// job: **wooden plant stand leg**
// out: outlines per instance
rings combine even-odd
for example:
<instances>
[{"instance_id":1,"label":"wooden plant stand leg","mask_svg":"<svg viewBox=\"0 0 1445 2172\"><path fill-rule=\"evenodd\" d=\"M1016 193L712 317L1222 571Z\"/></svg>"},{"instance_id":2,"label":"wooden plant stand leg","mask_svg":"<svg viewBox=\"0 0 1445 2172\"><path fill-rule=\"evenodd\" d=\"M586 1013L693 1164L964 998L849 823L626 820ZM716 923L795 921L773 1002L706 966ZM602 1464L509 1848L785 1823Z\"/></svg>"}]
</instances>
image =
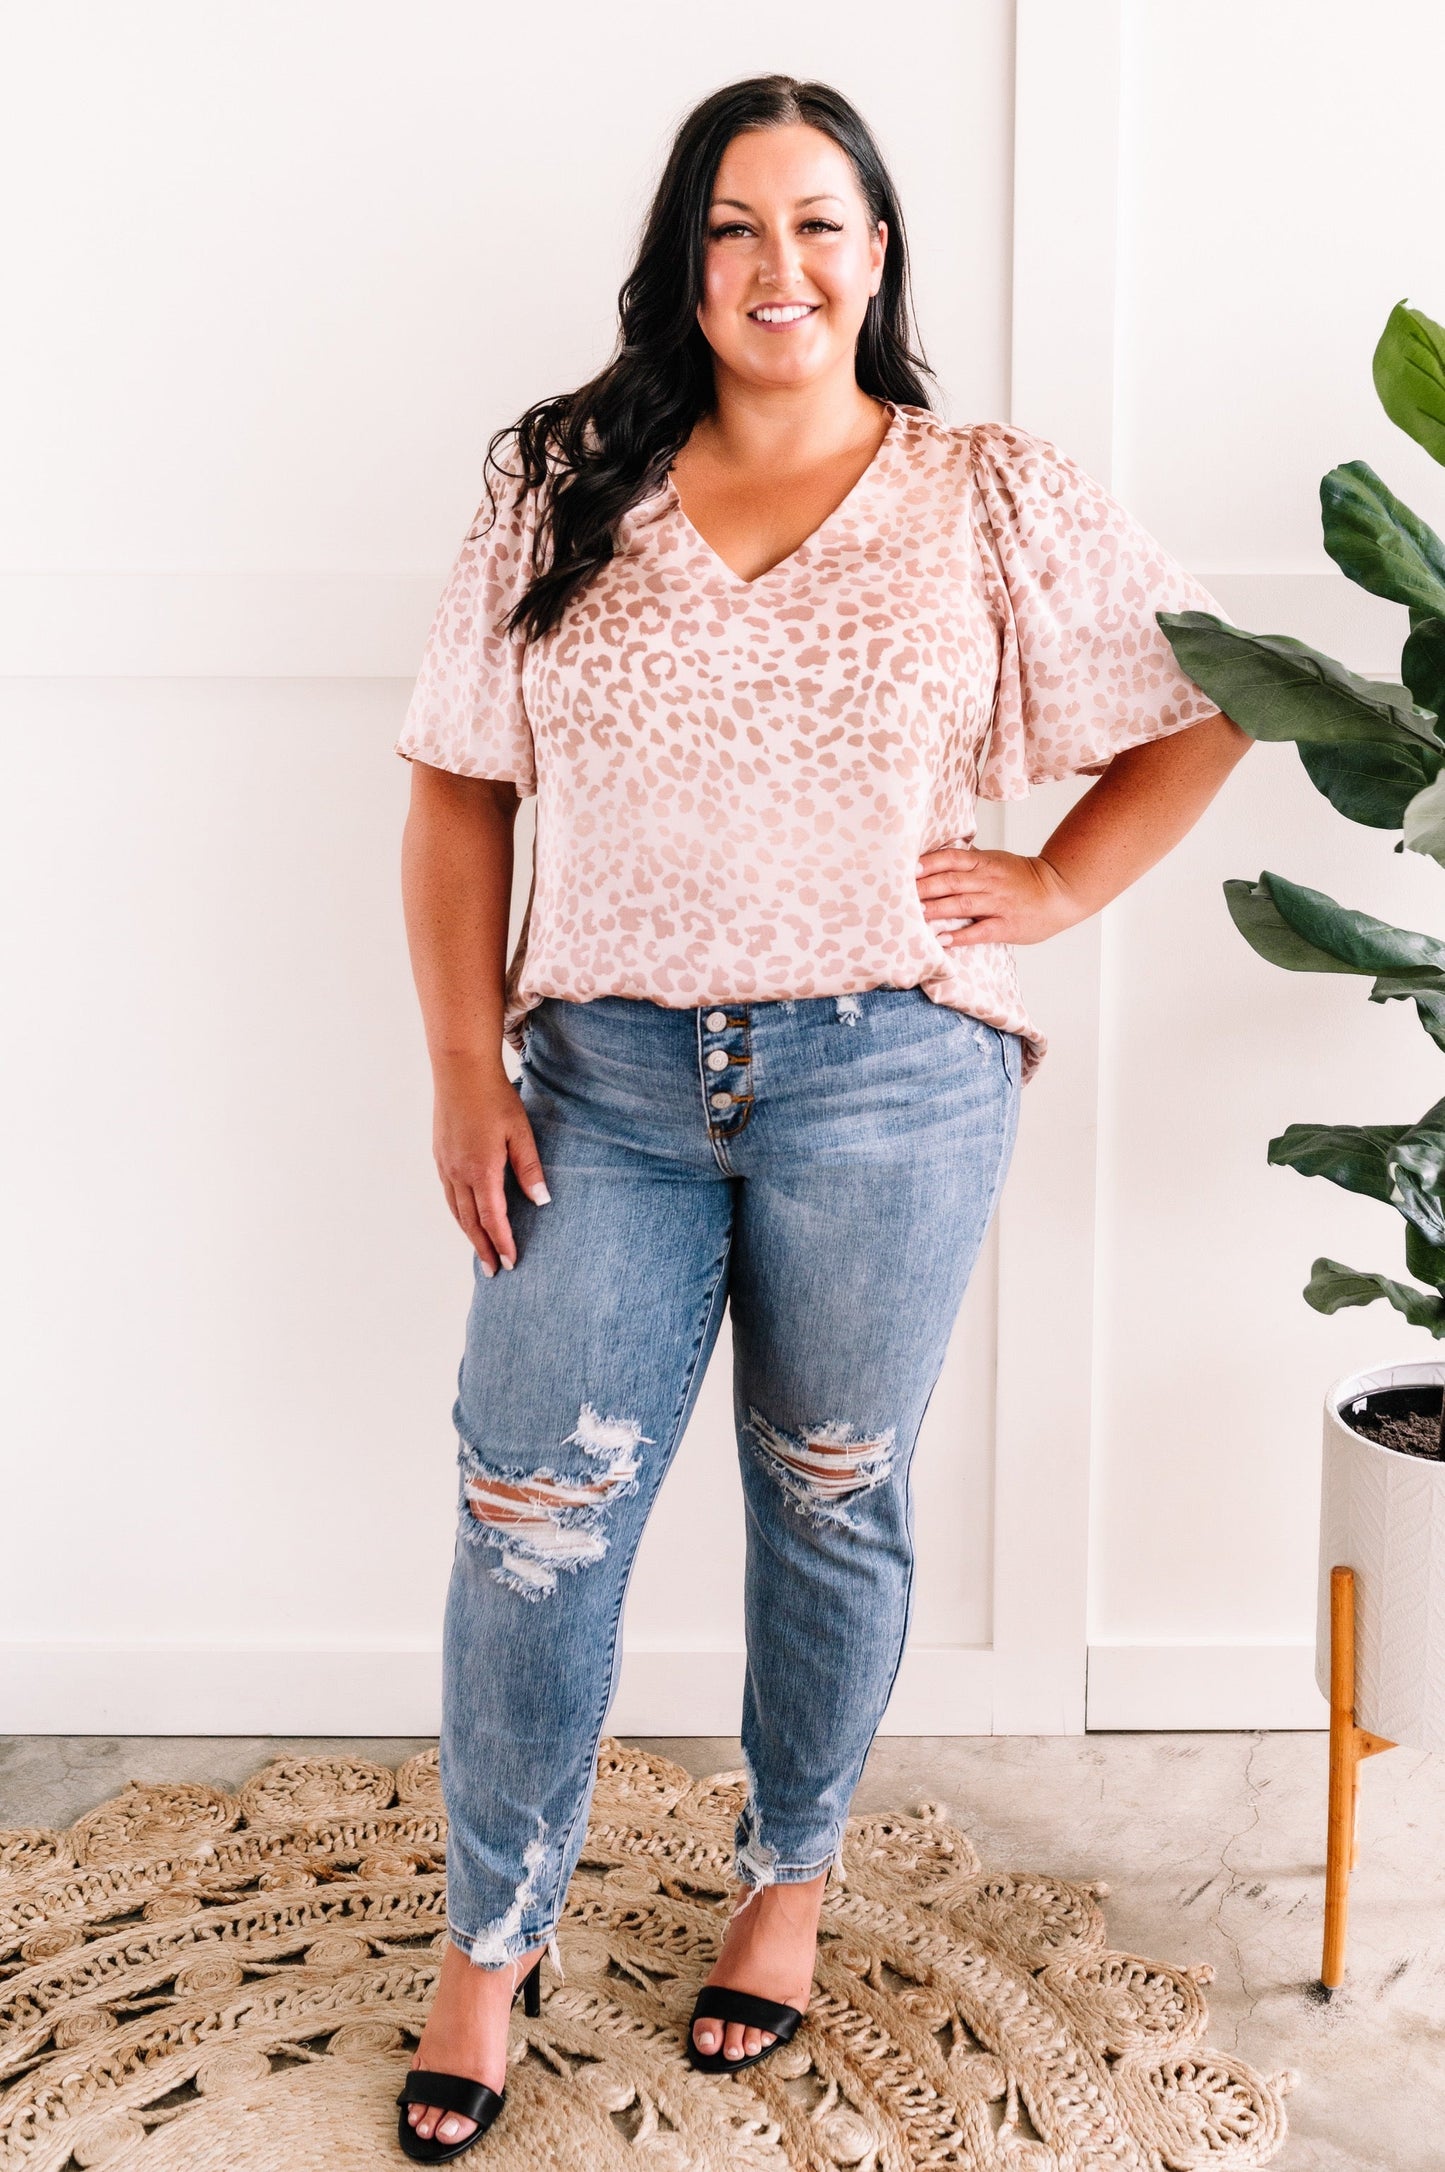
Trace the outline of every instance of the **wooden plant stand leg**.
<instances>
[{"instance_id":1,"label":"wooden plant stand leg","mask_svg":"<svg viewBox=\"0 0 1445 2172\"><path fill-rule=\"evenodd\" d=\"M1355 1725L1355 1577L1352 1567L1336 1565L1331 1572L1330 1736L1325 1920L1321 1986L1327 1998L1343 1981L1350 1875L1358 1860L1357 1819L1360 1762L1396 1744Z\"/></svg>"}]
</instances>

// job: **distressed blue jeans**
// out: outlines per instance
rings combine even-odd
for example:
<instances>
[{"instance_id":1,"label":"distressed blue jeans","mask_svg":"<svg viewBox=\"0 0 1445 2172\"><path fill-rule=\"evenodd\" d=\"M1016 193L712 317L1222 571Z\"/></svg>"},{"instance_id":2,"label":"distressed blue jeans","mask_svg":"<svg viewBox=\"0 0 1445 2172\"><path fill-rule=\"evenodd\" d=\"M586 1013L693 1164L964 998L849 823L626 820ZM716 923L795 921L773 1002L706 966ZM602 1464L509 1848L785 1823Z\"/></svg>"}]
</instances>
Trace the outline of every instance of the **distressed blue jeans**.
<instances>
[{"instance_id":1,"label":"distressed blue jeans","mask_svg":"<svg viewBox=\"0 0 1445 2172\"><path fill-rule=\"evenodd\" d=\"M726 1303L733 1323L735 1411L746 1519L746 1675L740 1728L750 1787L736 1830L735 1874L745 1886L812 1879L836 1860L852 1795L896 1676L907 1632L913 1564L909 1460L1013 1148L1020 1090L1020 1039L908 989L882 988L854 995L670 1010L642 999L546 1000L530 1014L520 1084L553 1200L536 1207L507 1176L517 1268L475 1281L454 1417L460 1444L459 1534L446 1611L441 1774L448 1815L448 1918L451 1938L478 1966L500 1966L551 1940L585 1835L599 1739L617 1678L622 1604L643 1525L684 1431Z\"/></svg>"}]
</instances>

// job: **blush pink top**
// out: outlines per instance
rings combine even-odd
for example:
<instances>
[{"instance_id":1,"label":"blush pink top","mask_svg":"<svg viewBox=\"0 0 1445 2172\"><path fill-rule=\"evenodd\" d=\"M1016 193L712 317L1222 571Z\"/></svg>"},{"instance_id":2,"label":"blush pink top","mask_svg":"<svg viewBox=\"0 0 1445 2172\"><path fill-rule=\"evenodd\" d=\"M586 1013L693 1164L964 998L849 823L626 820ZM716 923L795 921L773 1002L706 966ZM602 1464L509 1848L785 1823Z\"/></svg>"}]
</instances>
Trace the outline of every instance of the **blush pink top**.
<instances>
[{"instance_id":1,"label":"blush pink top","mask_svg":"<svg viewBox=\"0 0 1445 2172\"><path fill-rule=\"evenodd\" d=\"M519 495L473 525L436 610L397 752L464 776L508 780L538 800L533 883L526 925L508 972L508 1038L540 998L636 997L675 1007L810 997L917 984L929 997L1023 1036L1026 1080L1047 1046L1025 1010L1010 948L996 944L940 945L915 890L920 852L975 838L977 798L1022 798L1034 783L1103 770L1115 753L1206 719L1218 707L1178 669L1154 611L1221 607L1090 475L1050 442L1005 423L950 427L920 408L894 405L879 452L842 504L793 554L751 582L732 572L689 523L670 477L626 517L617 554L573 601L553 633L526 646L498 626L527 583L532 501Z\"/></svg>"}]
</instances>

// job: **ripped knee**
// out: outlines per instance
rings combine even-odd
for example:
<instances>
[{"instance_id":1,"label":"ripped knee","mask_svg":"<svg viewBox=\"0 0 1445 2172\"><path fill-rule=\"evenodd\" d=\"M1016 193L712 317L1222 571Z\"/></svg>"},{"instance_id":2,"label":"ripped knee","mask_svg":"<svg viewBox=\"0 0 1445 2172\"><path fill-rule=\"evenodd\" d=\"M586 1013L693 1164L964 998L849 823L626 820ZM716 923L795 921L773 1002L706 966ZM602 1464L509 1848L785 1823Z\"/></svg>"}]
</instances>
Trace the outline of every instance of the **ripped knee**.
<instances>
[{"instance_id":1,"label":"ripped knee","mask_svg":"<svg viewBox=\"0 0 1445 2172\"><path fill-rule=\"evenodd\" d=\"M811 1512L818 1520L844 1521L846 1502L886 1481L893 1469L895 1428L862 1434L852 1425L835 1421L789 1434L754 1409L750 1410L747 1428L765 1457L778 1484L800 1509Z\"/></svg>"},{"instance_id":2,"label":"ripped knee","mask_svg":"<svg viewBox=\"0 0 1445 2172\"><path fill-rule=\"evenodd\" d=\"M576 1428L561 1445L579 1447L597 1468L568 1476L546 1466L529 1472L495 1467L469 1446L463 1446L463 1489L474 1537L497 1546L499 1556L490 1573L520 1596L537 1600L556 1591L560 1571L572 1571L602 1559L607 1551L606 1512L620 1496L637 1491L640 1445L652 1443L636 1421L601 1416L590 1403L583 1403Z\"/></svg>"}]
</instances>

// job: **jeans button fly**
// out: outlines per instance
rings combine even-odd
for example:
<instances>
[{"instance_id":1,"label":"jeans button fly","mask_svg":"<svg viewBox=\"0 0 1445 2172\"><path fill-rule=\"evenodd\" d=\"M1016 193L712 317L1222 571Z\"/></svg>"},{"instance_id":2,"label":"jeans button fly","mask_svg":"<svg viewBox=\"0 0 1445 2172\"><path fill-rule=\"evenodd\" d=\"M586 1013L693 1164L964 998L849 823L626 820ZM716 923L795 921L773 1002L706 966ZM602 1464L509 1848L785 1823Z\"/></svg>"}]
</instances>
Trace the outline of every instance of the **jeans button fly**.
<instances>
[{"instance_id":1,"label":"jeans button fly","mask_svg":"<svg viewBox=\"0 0 1445 2172\"><path fill-rule=\"evenodd\" d=\"M708 1068L714 1071L719 1071L727 1067L729 1059L726 1053L722 1050L714 1050L708 1054L705 1060Z\"/></svg>"},{"instance_id":2,"label":"jeans button fly","mask_svg":"<svg viewBox=\"0 0 1445 2172\"><path fill-rule=\"evenodd\" d=\"M711 1094L709 1098L712 1107L719 1110L729 1108L732 1104L732 1096L724 1091Z\"/></svg>"},{"instance_id":3,"label":"jeans button fly","mask_svg":"<svg viewBox=\"0 0 1445 2172\"><path fill-rule=\"evenodd\" d=\"M714 1033L722 1031L727 1023L726 1014L718 1010L713 1010L706 1015L705 1025L708 1031Z\"/></svg>"}]
</instances>

